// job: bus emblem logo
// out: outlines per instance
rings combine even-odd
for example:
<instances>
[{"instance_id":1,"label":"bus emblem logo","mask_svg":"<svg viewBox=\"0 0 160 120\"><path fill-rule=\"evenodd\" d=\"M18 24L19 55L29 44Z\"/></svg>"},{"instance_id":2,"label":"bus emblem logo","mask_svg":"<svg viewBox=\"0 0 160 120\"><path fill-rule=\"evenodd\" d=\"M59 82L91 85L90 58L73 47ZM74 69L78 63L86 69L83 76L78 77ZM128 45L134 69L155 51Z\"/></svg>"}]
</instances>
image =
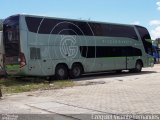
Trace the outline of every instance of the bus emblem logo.
<instances>
[{"instance_id":1,"label":"bus emblem logo","mask_svg":"<svg viewBox=\"0 0 160 120\"><path fill-rule=\"evenodd\" d=\"M61 55L68 60L71 60L75 58L78 52L78 46L76 46L76 37L72 36L61 36L60 49Z\"/></svg>"}]
</instances>

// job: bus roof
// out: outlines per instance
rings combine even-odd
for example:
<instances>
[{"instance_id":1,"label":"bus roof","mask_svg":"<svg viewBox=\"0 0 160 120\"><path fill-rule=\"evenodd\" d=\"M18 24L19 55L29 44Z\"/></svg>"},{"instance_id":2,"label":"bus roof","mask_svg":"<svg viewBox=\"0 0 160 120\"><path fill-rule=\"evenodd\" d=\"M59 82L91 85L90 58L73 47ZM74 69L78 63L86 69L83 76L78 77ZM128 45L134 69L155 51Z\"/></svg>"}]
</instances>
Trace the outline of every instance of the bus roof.
<instances>
[{"instance_id":1,"label":"bus roof","mask_svg":"<svg viewBox=\"0 0 160 120\"><path fill-rule=\"evenodd\" d=\"M135 27L133 26L137 26L139 25L127 24L116 23L106 22L97 21L89 20L81 20L77 19L63 18L56 17L46 16L35 15L27 14L17 14L10 16L7 18L14 16L25 16L30 17L43 18L56 19L66 20L75 21L85 22L94 23L107 24L121 25ZM140 27L142 27L141 25Z\"/></svg>"}]
</instances>

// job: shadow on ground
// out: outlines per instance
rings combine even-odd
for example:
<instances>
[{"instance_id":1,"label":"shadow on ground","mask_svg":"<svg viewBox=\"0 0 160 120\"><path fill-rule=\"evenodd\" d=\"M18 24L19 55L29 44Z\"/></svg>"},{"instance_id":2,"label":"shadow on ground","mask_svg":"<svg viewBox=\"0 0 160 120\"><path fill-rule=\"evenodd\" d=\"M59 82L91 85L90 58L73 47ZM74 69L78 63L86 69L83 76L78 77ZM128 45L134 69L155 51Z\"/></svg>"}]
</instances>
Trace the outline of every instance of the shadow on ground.
<instances>
[{"instance_id":1,"label":"shadow on ground","mask_svg":"<svg viewBox=\"0 0 160 120\"><path fill-rule=\"evenodd\" d=\"M124 77L129 76L140 75L147 74L158 73L155 71L143 71L140 73L133 73L126 71L124 71L120 73L112 72L105 72L93 73L85 74L80 78L74 80L77 81L82 81L89 80L98 79L105 78L120 77Z\"/></svg>"}]
</instances>

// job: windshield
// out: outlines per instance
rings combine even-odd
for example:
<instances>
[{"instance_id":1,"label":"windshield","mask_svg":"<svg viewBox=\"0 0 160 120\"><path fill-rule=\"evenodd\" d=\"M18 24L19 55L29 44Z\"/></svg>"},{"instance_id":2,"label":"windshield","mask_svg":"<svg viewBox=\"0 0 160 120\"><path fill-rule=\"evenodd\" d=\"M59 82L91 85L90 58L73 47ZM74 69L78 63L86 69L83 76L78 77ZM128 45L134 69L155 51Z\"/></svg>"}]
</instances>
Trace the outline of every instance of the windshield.
<instances>
[{"instance_id":1,"label":"windshield","mask_svg":"<svg viewBox=\"0 0 160 120\"><path fill-rule=\"evenodd\" d=\"M146 53L150 55L153 55L152 44L151 38L149 33L147 29L143 27L139 26L136 26L138 30L143 43L144 47Z\"/></svg>"}]
</instances>

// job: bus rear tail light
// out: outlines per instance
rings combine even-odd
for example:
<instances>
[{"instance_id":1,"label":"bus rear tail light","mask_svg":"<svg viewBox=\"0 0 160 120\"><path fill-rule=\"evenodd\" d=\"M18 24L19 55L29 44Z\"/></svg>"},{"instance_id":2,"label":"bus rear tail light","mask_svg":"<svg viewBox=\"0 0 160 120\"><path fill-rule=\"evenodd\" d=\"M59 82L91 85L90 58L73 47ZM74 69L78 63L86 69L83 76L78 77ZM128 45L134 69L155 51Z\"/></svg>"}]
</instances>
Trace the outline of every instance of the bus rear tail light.
<instances>
[{"instance_id":1,"label":"bus rear tail light","mask_svg":"<svg viewBox=\"0 0 160 120\"><path fill-rule=\"evenodd\" d=\"M26 65L26 61L24 53L20 53L19 58L20 68L24 67Z\"/></svg>"}]
</instances>

